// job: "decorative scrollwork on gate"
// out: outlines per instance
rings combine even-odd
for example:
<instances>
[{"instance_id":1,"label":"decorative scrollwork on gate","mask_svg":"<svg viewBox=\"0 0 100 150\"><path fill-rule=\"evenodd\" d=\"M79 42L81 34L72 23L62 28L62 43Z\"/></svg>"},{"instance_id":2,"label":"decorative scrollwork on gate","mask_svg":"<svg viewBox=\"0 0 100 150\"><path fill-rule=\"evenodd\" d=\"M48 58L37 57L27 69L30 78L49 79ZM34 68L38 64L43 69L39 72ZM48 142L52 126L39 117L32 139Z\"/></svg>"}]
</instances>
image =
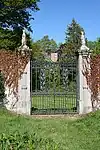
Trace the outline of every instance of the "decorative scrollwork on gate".
<instances>
[{"instance_id":1,"label":"decorative scrollwork on gate","mask_svg":"<svg viewBox=\"0 0 100 150\"><path fill-rule=\"evenodd\" d=\"M64 67L63 66L62 73L63 85L64 89L68 89L68 68Z\"/></svg>"},{"instance_id":2,"label":"decorative scrollwork on gate","mask_svg":"<svg viewBox=\"0 0 100 150\"><path fill-rule=\"evenodd\" d=\"M40 69L40 90L43 90L41 91L45 90L46 78L45 73L45 69Z\"/></svg>"}]
</instances>

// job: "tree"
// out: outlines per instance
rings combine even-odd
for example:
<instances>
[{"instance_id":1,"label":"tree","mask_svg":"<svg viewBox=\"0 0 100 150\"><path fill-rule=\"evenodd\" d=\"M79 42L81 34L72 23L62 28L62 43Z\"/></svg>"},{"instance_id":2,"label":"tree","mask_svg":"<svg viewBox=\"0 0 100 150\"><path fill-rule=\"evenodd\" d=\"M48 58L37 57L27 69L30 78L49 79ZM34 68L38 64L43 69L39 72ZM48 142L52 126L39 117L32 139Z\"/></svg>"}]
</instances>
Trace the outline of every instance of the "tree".
<instances>
[{"instance_id":1,"label":"tree","mask_svg":"<svg viewBox=\"0 0 100 150\"><path fill-rule=\"evenodd\" d=\"M95 48L93 49L93 53L97 55L98 54L100 54L100 38L96 38L98 39L94 42L95 44Z\"/></svg>"},{"instance_id":2,"label":"tree","mask_svg":"<svg viewBox=\"0 0 100 150\"><path fill-rule=\"evenodd\" d=\"M84 30L73 18L71 24L69 24L65 33L66 37L65 38L65 43L61 44L58 51L59 51L59 61L63 61L64 63L64 61L69 63L72 64L72 67L75 62L76 64L77 59L75 55L71 55L74 54L80 49L81 45L81 34L82 30L84 33ZM76 85L75 81L76 75L76 70L73 71L73 76L72 73L71 74L69 70L68 78L69 84L69 88L74 90L75 88L75 83Z\"/></svg>"},{"instance_id":3,"label":"tree","mask_svg":"<svg viewBox=\"0 0 100 150\"><path fill-rule=\"evenodd\" d=\"M0 49L4 49L9 50L10 49L11 50L15 50L15 48L20 46L21 44L21 37L22 31L18 32L20 31L17 31L13 30L15 31L11 31L7 29L0 28Z\"/></svg>"},{"instance_id":4,"label":"tree","mask_svg":"<svg viewBox=\"0 0 100 150\"><path fill-rule=\"evenodd\" d=\"M0 48L8 49L13 50L19 46L20 46L21 42L21 37L23 28L26 28L27 30L32 32L32 30L30 24L30 20L35 18L32 18L32 11L36 11L39 10L38 5L37 7L37 2L39 2L39 0L7 0L1 0L0 3ZM28 34L27 36L29 38L28 40L28 44L30 38Z\"/></svg>"},{"instance_id":5,"label":"tree","mask_svg":"<svg viewBox=\"0 0 100 150\"><path fill-rule=\"evenodd\" d=\"M87 41L87 45L91 50L95 49L96 41Z\"/></svg>"},{"instance_id":6,"label":"tree","mask_svg":"<svg viewBox=\"0 0 100 150\"><path fill-rule=\"evenodd\" d=\"M98 39L95 41L87 41L87 43L88 47L92 50L92 54L95 55L96 55L100 54L100 38L96 38Z\"/></svg>"},{"instance_id":7,"label":"tree","mask_svg":"<svg viewBox=\"0 0 100 150\"><path fill-rule=\"evenodd\" d=\"M55 52L56 51L58 46L57 46L56 42L52 39L49 39L49 36L47 35L45 36L41 39L37 41L32 43L32 58L35 59L43 60L44 57L46 57L46 53L48 57L51 52Z\"/></svg>"},{"instance_id":8,"label":"tree","mask_svg":"<svg viewBox=\"0 0 100 150\"><path fill-rule=\"evenodd\" d=\"M66 61L66 57L67 59L69 58L65 56L76 53L80 48L81 46L81 31L83 31L85 33L83 28L74 20L76 19L72 19L71 25L70 23L67 27L66 33L65 31L66 38L65 36L65 41L64 43L60 45L58 52L59 52L59 61Z\"/></svg>"},{"instance_id":9,"label":"tree","mask_svg":"<svg viewBox=\"0 0 100 150\"><path fill-rule=\"evenodd\" d=\"M37 7L37 2L39 2L39 0L23 0L25 1L21 0L1 0L0 3L0 25L2 28L13 29L19 28L23 29L24 27L28 29L30 31L32 31L30 24L30 20L33 19L35 18L32 18L32 14L31 11L34 11L39 10L38 5Z\"/></svg>"},{"instance_id":10,"label":"tree","mask_svg":"<svg viewBox=\"0 0 100 150\"><path fill-rule=\"evenodd\" d=\"M37 41L37 42L40 46L41 50L43 50L45 52L52 53L50 52L55 52L57 50L57 46L56 42L52 39L49 39L49 36L47 35L45 36L40 40Z\"/></svg>"},{"instance_id":11,"label":"tree","mask_svg":"<svg viewBox=\"0 0 100 150\"><path fill-rule=\"evenodd\" d=\"M72 18L72 23L68 25L67 31L65 32L66 36L65 40L66 46L66 48L73 52L79 51L78 50L81 46L81 31L85 32L84 31L83 28L73 19Z\"/></svg>"},{"instance_id":12,"label":"tree","mask_svg":"<svg viewBox=\"0 0 100 150\"><path fill-rule=\"evenodd\" d=\"M32 45L32 59L36 60L39 59L39 60L43 59L43 52L41 48L40 47L39 43L37 42L33 42Z\"/></svg>"},{"instance_id":13,"label":"tree","mask_svg":"<svg viewBox=\"0 0 100 150\"><path fill-rule=\"evenodd\" d=\"M14 49L17 48L21 45L22 31L23 30L18 30L20 29L16 30L18 29L11 31L7 29L4 29L0 28L0 49L12 50L16 50ZM31 49L31 41L30 34L26 33L27 40L27 44Z\"/></svg>"}]
</instances>

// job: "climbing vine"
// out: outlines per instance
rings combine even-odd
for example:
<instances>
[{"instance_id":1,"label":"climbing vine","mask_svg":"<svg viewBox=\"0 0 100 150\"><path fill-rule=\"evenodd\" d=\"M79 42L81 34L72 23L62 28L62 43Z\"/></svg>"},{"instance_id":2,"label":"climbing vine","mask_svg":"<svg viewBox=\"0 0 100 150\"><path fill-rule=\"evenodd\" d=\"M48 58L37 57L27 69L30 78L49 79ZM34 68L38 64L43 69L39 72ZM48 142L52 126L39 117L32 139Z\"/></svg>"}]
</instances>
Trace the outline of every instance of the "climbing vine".
<instances>
[{"instance_id":1,"label":"climbing vine","mask_svg":"<svg viewBox=\"0 0 100 150\"><path fill-rule=\"evenodd\" d=\"M0 69L4 76L5 81L5 85L9 87L10 90L11 88L11 92L12 92L16 95L17 95L18 89L18 82L21 77L21 75L22 75L25 68L29 60L29 53L26 52L24 56L21 52L15 51L16 52L1 50L0 53Z\"/></svg>"},{"instance_id":2,"label":"climbing vine","mask_svg":"<svg viewBox=\"0 0 100 150\"><path fill-rule=\"evenodd\" d=\"M91 84L92 98L92 103L94 103L94 101L98 101L96 102L97 104L100 100L99 98L98 100L98 95L100 91L100 55L98 55L91 58Z\"/></svg>"},{"instance_id":3,"label":"climbing vine","mask_svg":"<svg viewBox=\"0 0 100 150\"><path fill-rule=\"evenodd\" d=\"M100 106L98 106L100 103L100 98L99 100L98 96L100 92L100 53L99 55L93 56L92 55L90 59L87 58L86 60L88 65L89 63L90 67L90 71L88 67L89 66L85 66L85 72L84 74L87 80L87 83L90 89L91 89L92 97L92 104L93 108L95 107L99 107L100 109ZM91 61L88 61L89 60Z\"/></svg>"}]
</instances>

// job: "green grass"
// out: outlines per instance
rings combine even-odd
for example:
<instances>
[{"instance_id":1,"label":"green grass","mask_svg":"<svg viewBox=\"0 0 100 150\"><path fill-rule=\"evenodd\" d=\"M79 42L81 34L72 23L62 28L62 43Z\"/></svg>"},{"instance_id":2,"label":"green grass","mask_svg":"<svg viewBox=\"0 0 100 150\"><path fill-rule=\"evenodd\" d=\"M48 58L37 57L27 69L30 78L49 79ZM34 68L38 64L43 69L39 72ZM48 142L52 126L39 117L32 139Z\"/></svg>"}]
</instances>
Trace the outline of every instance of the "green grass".
<instances>
[{"instance_id":1,"label":"green grass","mask_svg":"<svg viewBox=\"0 0 100 150\"><path fill-rule=\"evenodd\" d=\"M28 117L24 117L19 115L15 115L10 113L8 113L8 111L1 109L0 112L0 134L4 133L8 135L11 134L15 133L17 131L22 134L23 134L26 132L31 135L35 133L37 136L37 137L45 139L51 139L53 140L60 145L60 146L59 150L100 150L100 111L87 115L83 118L75 120L68 119L67 117L61 118L62 117L56 118L40 118ZM40 150L41 150L41 148L37 149Z\"/></svg>"},{"instance_id":2,"label":"green grass","mask_svg":"<svg viewBox=\"0 0 100 150\"><path fill-rule=\"evenodd\" d=\"M72 111L73 113L73 108L74 108L78 107L76 105L76 95L66 95L68 96L64 95L56 96L54 98L54 95L50 95L46 96L40 95L41 96L35 95L37 96L33 96L32 99L32 107L36 108L35 109L35 110L44 109L49 109L47 110L51 109L62 110L64 109L66 111Z\"/></svg>"}]
</instances>

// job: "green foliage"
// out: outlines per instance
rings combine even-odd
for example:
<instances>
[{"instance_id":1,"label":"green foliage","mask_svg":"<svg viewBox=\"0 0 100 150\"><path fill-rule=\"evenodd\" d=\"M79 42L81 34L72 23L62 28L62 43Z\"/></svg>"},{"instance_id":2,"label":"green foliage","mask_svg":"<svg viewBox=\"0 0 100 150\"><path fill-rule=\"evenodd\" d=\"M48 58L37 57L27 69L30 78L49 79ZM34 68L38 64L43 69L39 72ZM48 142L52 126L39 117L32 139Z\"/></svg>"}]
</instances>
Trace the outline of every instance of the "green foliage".
<instances>
[{"instance_id":1,"label":"green foliage","mask_svg":"<svg viewBox=\"0 0 100 150\"><path fill-rule=\"evenodd\" d=\"M69 24L66 32L66 36L65 40L67 44L72 44L74 49L74 51L76 51L80 48L81 44L81 31L84 31L82 27L73 19L71 24Z\"/></svg>"},{"instance_id":2,"label":"green foliage","mask_svg":"<svg viewBox=\"0 0 100 150\"><path fill-rule=\"evenodd\" d=\"M16 150L14 149L19 150L40 150L38 149L43 150L57 150L59 148L57 144L51 139L47 139L41 138L38 137L34 134L29 135L27 132L22 134L17 131L18 132L8 135L7 135L3 133L2 134L0 137L0 148L3 150L12 150L12 149Z\"/></svg>"},{"instance_id":3,"label":"green foliage","mask_svg":"<svg viewBox=\"0 0 100 150\"><path fill-rule=\"evenodd\" d=\"M15 145L17 142L22 144L25 142L25 138L23 138L28 136L28 138L26 138L26 143L31 143L32 140L34 140L33 145L35 147L37 143L37 150L53 150L51 145L52 145L56 147L56 145L59 147L55 148L57 150L100 150L100 111L94 112L96 113L91 113L85 116L79 116L79 120L77 115L75 116L63 116L47 117L29 117L25 117L17 115L12 114L5 110L0 109L0 132L1 138L3 133L3 138L5 135L9 142L10 137L16 141ZM48 146L46 149L45 145ZM50 144L51 148L51 149L49 147ZM1 150L6 150L4 149L0 149ZM32 148L28 149L31 150L31 149ZM42 149L41 147L42 144ZM5 149L8 150L10 149Z\"/></svg>"},{"instance_id":4,"label":"green foliage","mask_svg":"<svg viewBox=\"0 0 100 150\"><path fill-rule=\"evenodd\" d=\"M67 30L65 33L66 34L65 43L63 50L63 53L67 54L65 53L71 53L79 51L78 50L81 46L81 31L84 31L82 27L73 19L71 24L68 25Z\"/></svg>"},{"instance_id":5,"label":"green foliage","mask_svg":"<svg viewBox=\"0 0 100 150\"><path fill-rule=\"evenodd\" d=\"M93 49L93 53L96 54L100 54L100 38L97 38L96 42L95 43L95 48Z\"/></svg>"},{"instance_id":6,"label":"green foliage","mask_svg":"<svg viewBox=\"0 0 100 150\"><path fill-rule=\"evenodd\" d=\"M3 104L3 100L5 97L5 92L4 83L4 79L2 73L0 71L0 104Z\"/></svg>"},{"instance_id":7,"label":"green foliage","mask_svg":"<svg viewBox=\"0 0 100 150\"><path fill-rule=\"evenodd\" d=\"M47 35L45 36L41 39L35 42L33 42L32 47L32 57L33 59L44 60L44 56L46 59L46 55L45 57L46 53L47 53L48 56L51 52L55 52L57 49L57 44L53 39L49 39L49 36Z\"/></svg>"},{"instance_id":8,"label":"green foliage","mask_svg":"<svg viewBox=\"0 0 100 150\"><path fill-rule=\"evenodd\" d=\"M40 40L37 41L37 42L40 46L41 50L45 51L43 52L49 52L47 53L53 52L57 50L57 46L56 42L52 39L49 39L49 36L47 35L45 36Z\"/></svg>"},{"instance_id":9,"label":"green foliage","mask_svg":"<svg viewBox=\"0 0 100 150\"><path fill-rule=\"evenodd\" d=\"M32 11L36 11L39 10L38 5L37 7L37 2L39 2L39 0L24 0L26 1L20 0L1 0L0 3L0 49L13 50L14 50L20 46L21 44L21 40L22 32L23 28L25 28L29 31L32 31L30 24L30 20L35 18L32 18ZM28 46L31 46L30 42L31 43L29 34L27 34L28 42L27 40Z\"/></svg>"},{"instance_id":10,"label":"green foliage","mask_svg":"<svg viewBox=\"0 0 100 150\"><path fill-rule=\"evenodd\" d=\"M95 55L96 55L100 54L100 38L96 38L98 39L95 41L88 41L87 43L88 47L92 50L92 54Z\"/></svg>"},{"instance_id":11,"label":"green foliage","mask_svg":"<svg viewBox=\"0 0 100 150\"><path fill-rule=\"evenodd\" d=\"M37 42L33 42L32 45L32 59L36 59L35 60L39 59L43 59L43 50L41 48L39 43Z\"/></svg>"},{"instance_id":12,"label":"green foliage","mask_svg":"<svg viewBox=\"0 0 100 150\"><path fill-rule=\"evenodd\" d=\"M37 5L37 2L39 2L39 0L24 0L26 1L20 0L1 0L0 3L0 25L2 28L15 29L19 27L21 29L25 28L24 27L28 29L30 31L31 31L30 22L31 19L33 19L32 16L31 10L32 11L40 10L39 9Z\"/></svg>"},{"instance_id":13,"label":"green foliage","mask_svg":"<svg viewBox=\"0 0 100 150\"><path fill-rule=\"evenodd\" d=\"M21 45L22 31L23 30L17 29L16 29L12 31L13 30L4 29L0 28L0 49L13 50L14 50L20 46ZM27 33L26 32L27 40L27 44L31 49L31 39L29 34Z\"/></svg>"},{"instance_id":14,"label":"green foliage","mask_svg":"<svg viewBox=\"0 0 100 150\"><path fill-rule=\"evenodd\" d=\"M18 31L16 33L15 29L14 31L7 30L9 29L4 29L0 28L0 49L12 50L16 50L14 49L18 47L21 45L21 36L22 32Z\"/></svg>"},{"instance_id":15,"label":"green foliage","mask_svg":"<svg viewBox=\"0 0 100 150\"><path fill-rule=\"evenodd\" d=\"M45 73L45 79L46 83L45 92L47 90L52 93L53 92L54 94L54 90L56 93L56 91L60 91L62 86L60 83L61 78L60 69L61 69L59 65L54 66L54 64L53 66L51 62L51 66L49 62L49 67L48 65L44 71Z\"/></svg>"},{"instance_id":16,"label":"green foliage","mask_svg":"<svg viewBox=\"0 0 100 150\"><path fill-rule=\"evenodd\" d=\"M87 41L87 46L92 50L96 49L95 48L95 43L96 45L95 41Z\"/></svg>"}]
</instances>

